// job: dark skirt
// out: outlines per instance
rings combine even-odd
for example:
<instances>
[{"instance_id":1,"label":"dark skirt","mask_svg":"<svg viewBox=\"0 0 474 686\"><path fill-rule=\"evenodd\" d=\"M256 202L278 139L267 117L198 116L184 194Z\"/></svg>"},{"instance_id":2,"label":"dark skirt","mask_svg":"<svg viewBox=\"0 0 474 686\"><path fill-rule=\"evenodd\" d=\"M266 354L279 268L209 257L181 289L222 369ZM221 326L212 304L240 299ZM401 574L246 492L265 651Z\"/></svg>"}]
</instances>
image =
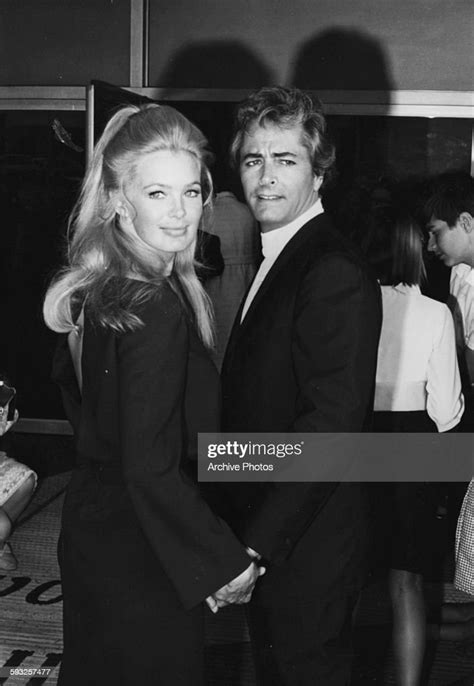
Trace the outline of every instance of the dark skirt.
<instances>
[{"instance_id":1,"label":"dark skirt","mask_svg":"<svg viewBox=\"0 0 474 686\"><path fill-rule=\"evenodd\" d=\"M432 559L436 520L436 513L439 491L438 484L423 482L412 483L402 482L378 484L374 489L374 516L376 523L376 534L378 550L378 563L391 568L421 574L428 570ZM374 431L388 433L432 433L438 430L426 412L376 412L374 416Z\"/></svg>"},{"instance_id":2,"label":"dark skirt","mask_svg":"<svg viewBox=\"0 0 474 686\"><path fill-rule=\"evenodd\" d=\"M148 543L138 522L124 483L119 473L112 470L80 469L74 472L65 500L59 550L64 602L64 652L58 686L128 686L132 684L159 684L163 686L195 686L203 683L203 619L201 606L189 611L184 610L170 581Z\"/></svg>"}]
</instances>

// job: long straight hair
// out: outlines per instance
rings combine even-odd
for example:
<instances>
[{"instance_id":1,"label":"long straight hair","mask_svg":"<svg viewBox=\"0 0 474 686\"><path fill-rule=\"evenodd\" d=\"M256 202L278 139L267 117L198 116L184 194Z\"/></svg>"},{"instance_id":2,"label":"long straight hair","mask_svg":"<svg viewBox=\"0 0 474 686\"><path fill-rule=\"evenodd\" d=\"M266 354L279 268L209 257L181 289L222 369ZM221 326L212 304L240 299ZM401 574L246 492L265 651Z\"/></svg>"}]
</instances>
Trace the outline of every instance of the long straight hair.
<instances>
[{"instance_id":1,"label":"long straight hair","mask_svg":"<svg viewBox=\"0 0 474 686\"><path fill-rule=\"evenodd\" d=\"M382 285L390 285L394 286L400 283L410 286L420 285L426 276L423 254L422 230L412 215L406 210L390 205L375 207L364 220L365 235L362 241L362 247L377 277Z\"/></svg>"},{"instance_id":2,"label":"long straight hair","mask_svg":"<svg viewBox=\"0 0 474 686\"><path fill-rule=\"evenodd\" d=\"M134 178L137 162L144 155L161 150L184 151L192 155L200 165L204 203L203 216L210 210L212 195L212 181L207 164L211 156L207 148L207 141L199 129L173 108L153 104L140 107L128 106L121 109L112 116L95 148L91 164L84 179L79 197L69 219L67 264L54 278L47 292L43 308L45 323L56 332L69 332L75 328L75 321L86 298L89 316L97 324L121 332L139 327L142 323L136 312L138 306L153 296L166 278L165 265L158 251L148 245L137 235L124 231L116 214L117 192L126 200L124 189L127 182ZM209 299L196 276L194 256L196 247L194 242L185 250L175 254L172 274L190 305L202 340L209 346L213 345L212 310ZM139 287L130 288L130 281L123 277L134 275L139 283Z\"/></svg>"}]
</instances>

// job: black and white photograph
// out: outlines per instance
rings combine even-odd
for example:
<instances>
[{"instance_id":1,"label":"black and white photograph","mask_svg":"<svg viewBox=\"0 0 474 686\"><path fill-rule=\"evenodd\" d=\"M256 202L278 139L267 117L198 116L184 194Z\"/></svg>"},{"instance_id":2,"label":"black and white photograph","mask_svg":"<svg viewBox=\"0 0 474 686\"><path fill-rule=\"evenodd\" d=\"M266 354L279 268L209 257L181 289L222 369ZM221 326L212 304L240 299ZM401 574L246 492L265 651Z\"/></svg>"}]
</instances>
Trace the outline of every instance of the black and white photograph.
<instances>
[{"instance_id":1,"label":"black and white photograph","mask_svg":"<svg viewBox=\"0 0 474 686\"><path fill-rule=\"evenodd\" d=\"M474 686L474 2L465 0L0 0L0 306L0 685L29 686Z\"/></svg>"}]
</instances>

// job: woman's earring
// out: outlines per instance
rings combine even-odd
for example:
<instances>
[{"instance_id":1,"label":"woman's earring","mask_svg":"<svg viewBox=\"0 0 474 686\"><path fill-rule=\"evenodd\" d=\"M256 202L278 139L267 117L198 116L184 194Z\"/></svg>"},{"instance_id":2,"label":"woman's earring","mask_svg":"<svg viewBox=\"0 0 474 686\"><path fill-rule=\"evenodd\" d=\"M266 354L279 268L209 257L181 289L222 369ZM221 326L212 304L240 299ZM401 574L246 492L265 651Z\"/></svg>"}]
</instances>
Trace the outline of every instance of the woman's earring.
<instances>
[{"instance_id":1,"label":"woman's earring","mask_svg":"<svg viewBox=\"0 0 474 686\"><path fill-rule=\"evenodd\" d=\"M116 225L120 227L121 222L124 226L128 221L129 223L130 217L127 208L121 205L116 208L116 212L115 219Z\"/></svg>"}]
</instances>

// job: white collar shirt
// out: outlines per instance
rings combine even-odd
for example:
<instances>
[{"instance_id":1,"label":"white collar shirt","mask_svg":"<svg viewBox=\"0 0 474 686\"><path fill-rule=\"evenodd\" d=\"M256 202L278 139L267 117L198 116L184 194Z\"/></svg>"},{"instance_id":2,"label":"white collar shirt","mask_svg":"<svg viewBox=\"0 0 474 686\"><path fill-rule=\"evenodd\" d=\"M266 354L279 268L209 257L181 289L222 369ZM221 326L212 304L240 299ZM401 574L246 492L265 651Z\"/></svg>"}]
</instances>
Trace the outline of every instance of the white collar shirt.
<instances>
[{"instance_id":1,"label":"white collar shirt","mask_svg":"<svg viewBox=\"0 0 474 686\"><path fill-rule=\"evenodd\" d=\"M287 244L300 229L309 221L324 212L321 200L319 198L310 208L290 223L278 229L261 234L263 260L255 277L247 296L241 316L241 322L242 322L250 306L262 283L279 256Z\"/></svg>"},{"instance_id":2,"label":"white collar shirt","mask_svg":"<svg viewBox=\"0 0 474 686\"><path fill-rule=\"evenodd\" d=\"M461 350L467 347L474 351L474 269L467 264L459 264L452 268L450 282L450 308L452 309L455 325L457 344Z\"/></svg>"}]
</instances>

